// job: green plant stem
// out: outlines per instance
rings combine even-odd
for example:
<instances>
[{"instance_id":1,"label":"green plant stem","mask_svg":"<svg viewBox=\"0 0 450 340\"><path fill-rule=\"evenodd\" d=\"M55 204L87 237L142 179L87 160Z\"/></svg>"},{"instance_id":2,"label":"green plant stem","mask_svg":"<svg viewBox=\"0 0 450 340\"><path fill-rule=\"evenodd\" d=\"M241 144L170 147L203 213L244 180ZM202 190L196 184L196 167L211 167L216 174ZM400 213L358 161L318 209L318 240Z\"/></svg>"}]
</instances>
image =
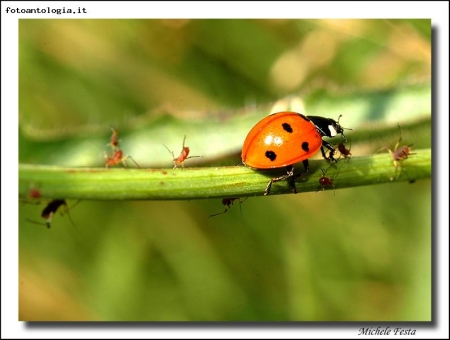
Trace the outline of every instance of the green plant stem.
<instances>
[{"instance_id":1,"label":"green plant stem","mask_svg":"<svg viewBox=\"0 0 450 340\"><path fill-rule=\"evenodd\" d=\"M19 164L19 198L26 201L30 199L30 189L37 189L40 193L39 199L125 200L177 200L256 196L263 195L264 190L270 179L284 173L283 169L269 170L253 170L244 166L196 168L159 169L91 168L68 168L23 164ZM410 181L427 178L431 178L431 149L414 150L415 154L400 163L398 169L394 166L392 158L388 152L369 156L341 159L334 165L324 160L311 160L309 173L295 181L299 193L321 190L319 180L322 175L321 168L326 170L326 176L332 179L334 187L328 186L323 189L330 190L399 181ZM286 180L273 183L271 195L292 193ZM302 171L302 165L298 163L296 172Z\"/></svg>"}]
</instances>

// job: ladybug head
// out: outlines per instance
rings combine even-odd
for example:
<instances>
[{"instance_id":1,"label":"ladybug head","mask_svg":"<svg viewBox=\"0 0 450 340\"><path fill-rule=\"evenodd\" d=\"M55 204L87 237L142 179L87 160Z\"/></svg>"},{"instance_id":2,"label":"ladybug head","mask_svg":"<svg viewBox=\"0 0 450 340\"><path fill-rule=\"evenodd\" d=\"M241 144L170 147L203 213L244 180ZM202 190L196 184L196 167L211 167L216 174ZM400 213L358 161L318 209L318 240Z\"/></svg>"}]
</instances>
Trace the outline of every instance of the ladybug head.
<instances>
[{"instance_id":1,"label":"ladybug head","mask_svg":"<svg viewBox=\"0 0 450 340\"><path fill-rule=\"evenodd\" d=\"M344 128L339 124L339 120L342 115L340 115L337 122L334 119L317 116L308 116L307 118L311 120L316 127L317 131L322 135L320 136L334 137L338 134L342 134L341 135L345 142L347 140L344 134L344 129L351 130L351 129Z\"/></svg>"}]
</instances>

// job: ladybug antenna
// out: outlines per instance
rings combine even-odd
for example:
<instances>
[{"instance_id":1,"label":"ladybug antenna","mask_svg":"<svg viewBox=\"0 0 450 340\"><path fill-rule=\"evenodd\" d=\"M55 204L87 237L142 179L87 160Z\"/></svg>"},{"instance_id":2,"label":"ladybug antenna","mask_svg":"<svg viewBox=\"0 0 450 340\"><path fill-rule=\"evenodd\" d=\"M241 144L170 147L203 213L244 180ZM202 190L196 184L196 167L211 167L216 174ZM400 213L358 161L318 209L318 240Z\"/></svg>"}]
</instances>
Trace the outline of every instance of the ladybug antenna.
<instances>
[{"instance_id":1,"label":"ladybug antenna","mask_svg":"<svg viewBox=\"0 0 450 340\"><path fill-rule=\"evenodd\" d=\"M344 130L354 130L350 128L345 128L340 125L339 123L341 116L342 118L342 113L338 118L338 119L337 123L338 131L341 135L344 141L346 142L348 141L345 136L344 134Z\"/></svg>"}]
</instances>

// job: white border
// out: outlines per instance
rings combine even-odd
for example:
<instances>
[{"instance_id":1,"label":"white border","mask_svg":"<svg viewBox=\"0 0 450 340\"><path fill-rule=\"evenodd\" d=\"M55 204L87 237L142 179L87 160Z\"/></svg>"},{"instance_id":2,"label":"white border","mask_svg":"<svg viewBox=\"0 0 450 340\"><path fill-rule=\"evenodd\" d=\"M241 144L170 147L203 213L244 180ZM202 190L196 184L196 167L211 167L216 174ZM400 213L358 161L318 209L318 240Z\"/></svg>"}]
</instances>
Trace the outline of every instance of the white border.
<instances>
[{"instance_id":1,"label":"white border","mask_svg":"<svg viewBox=\"0 0 450 340\"><path fill-rule=\"evenodd\" d=\"M327 324L289 326L239 327L203 327L172 325L154 327L107 325L100 327L61 327L31 328L18 321L18 236L17 227L18 167L18 142L17 138L18 124L18 19L23 18L215 18L431 18L433 27L437 33L434 45L439 65L433 65L438 82L434 82L435 107L433 113L437 130L436 147L432 150L439 177L435 179L434 210L437 214L433 223L439 235L434 238L440 251L434 253L440 260L434 262L438 290L434 291L434 301L440 303L433 316L437 326L421 328L416 337L425 338L449 338L448 311L449 227L448 208L449 166L448 162L449 90L449 43L449 2L326 2L229 2L6 2L1 2L1 35L2 53L1 64L2 113L1 117L2 199L2 265L1 338L73 338L77 337L112 338L167 338L171 337L188 338L290 338L302 337L317 338L356 338L361 324L340 324L335 326ZM27 14L6 14L6 7L15 8L63 8L85 7L88 11L87 15Z\"/></svg>"}]
</instances>

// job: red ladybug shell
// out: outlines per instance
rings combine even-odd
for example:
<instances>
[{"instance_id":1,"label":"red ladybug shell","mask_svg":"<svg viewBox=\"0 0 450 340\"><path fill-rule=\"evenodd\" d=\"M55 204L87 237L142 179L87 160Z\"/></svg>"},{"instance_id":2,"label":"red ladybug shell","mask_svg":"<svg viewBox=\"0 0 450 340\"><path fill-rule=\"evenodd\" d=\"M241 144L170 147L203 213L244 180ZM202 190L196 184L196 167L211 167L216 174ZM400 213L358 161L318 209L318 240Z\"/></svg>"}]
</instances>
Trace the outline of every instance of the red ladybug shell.
<instances>
[{"instance_id":1,"label":"red ladybug shell","mask_svg":"<svg viewBox=\"0 0 450 340\"><path fill-rule=\"evenodd\" d=\"M263 169L277 168L291 165L310 158L320 150L323 140L312 121L301 114L293 112L278 112L264 118L253 127L248 134L245 140L242 151L242 160L244 164L252 168Z\"/></svg>"}]
</instances>

